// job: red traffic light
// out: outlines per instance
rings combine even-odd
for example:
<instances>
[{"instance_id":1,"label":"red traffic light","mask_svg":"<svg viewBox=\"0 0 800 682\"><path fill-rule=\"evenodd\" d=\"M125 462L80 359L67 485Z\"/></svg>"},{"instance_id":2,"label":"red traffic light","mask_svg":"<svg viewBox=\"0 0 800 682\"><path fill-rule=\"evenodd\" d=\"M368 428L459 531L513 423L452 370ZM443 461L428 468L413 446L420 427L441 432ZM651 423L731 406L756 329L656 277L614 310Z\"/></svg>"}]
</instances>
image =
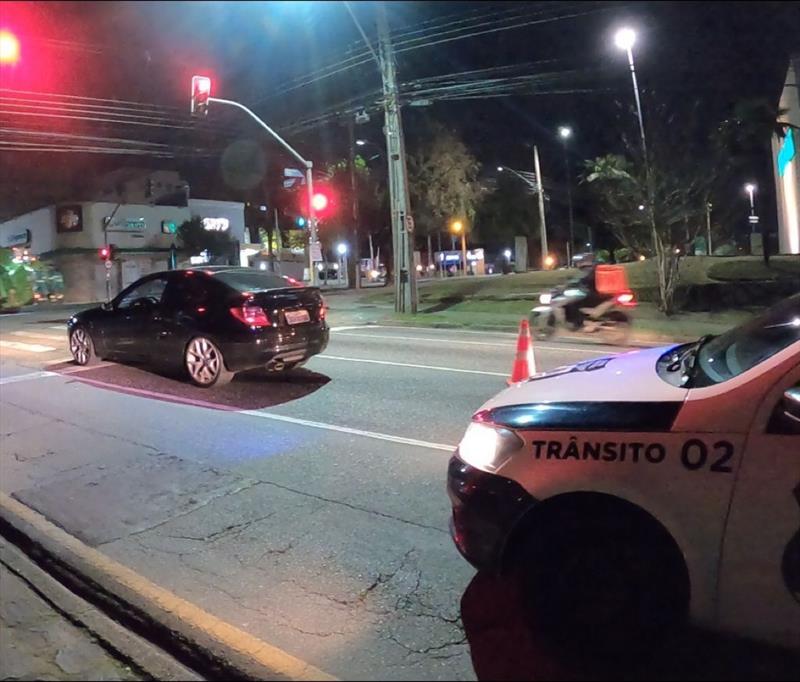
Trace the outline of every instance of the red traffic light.
<instances>
[{"instance_id":1,"label":"red traffic light","mask_svg":"<svg viewBox=\"0 0 800 682\"><path fill-rule=\"evenodd\" d=\"M0 64L7 65L14 65L19 61L20 55L20 43L16 36L8 30L0 30Z\"/></svg>"},{"instance_id":2,"label":"red traffic light","mask_svg":"<svg viewBox=\"0 0 800 682\"><path fill-rule=\"evenodd\" d=\"M190 112L193 114L207 114L208 101L211 91L211 80L208 76L192 76L191 87L191 101Z\"/></svg>"},{"instance_id":3,"label":"red traffic light","mask_svg":"<svg viewBox=\"0 0 800 682\"><path fill-rule=\"evenodd\" d=\"M312 200L312 208L317 212L322 212L327 208L329 204L329 200L327 195L318 192L313 195Z\"/></svg>"},{"instance_id":4,"label":"red traffic light","mask_svg":"<svg viewBox=\"0 0 800 682\"><path fill-rule=\"evenodd\" d=\"M98 251L99 255L102 260L109 260L111 254L111 250L109 246L102 246Z\"/></svg>"}]
</instances>

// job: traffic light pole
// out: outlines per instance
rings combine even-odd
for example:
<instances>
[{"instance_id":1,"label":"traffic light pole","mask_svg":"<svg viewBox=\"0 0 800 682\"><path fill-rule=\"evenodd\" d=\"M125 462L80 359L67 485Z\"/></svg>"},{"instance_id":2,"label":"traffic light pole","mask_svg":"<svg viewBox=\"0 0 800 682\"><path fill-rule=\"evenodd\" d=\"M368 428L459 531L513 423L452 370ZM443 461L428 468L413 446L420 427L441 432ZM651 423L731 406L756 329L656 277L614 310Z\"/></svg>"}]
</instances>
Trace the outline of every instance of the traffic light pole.
<instances>
[{"instance_id":1,"label":"traffic light pole","mask_svg":"<svg viewBox=\"0 0 800 682\"><path fill-rule=\"evenodd\" d=\"M313 179L312 174L313 162L304 158L300 154L249 108L235 101L220 98L208 97L206 101L235 107L245 112L263 128L306 168L306 185L308 198L309 238L309 278L312 285L317 285L316 270L314 266L314 256L313 251L317 243L317 223L316 214L313 204Z\"/></svg>"},{"instance_id":2,"label":"traffic light pole","mask_svg":"<svg viewBox=\"0 0 800 682\"><path fill-rule=\"evenodd\" d=\"M413 266L413 221L410 211L404 141L402 131L398 89L395 70L394 55L390 37L385 5L382 1L377 7L377 22L379 42L379 59L383 86L387 151L393 243L395 296L395 312L417 314L416 272Z\"/></svg>"},{"instance_id":3,"label":"traffic light pole","mask_svg":"<svg viewBox=\"0 0 800 682\"><path fill-rule=\"evenodd\" d=\"M540 221L540 236L542 253L541 254L541 263L542 269L546 269L546 261L548 254L548 248L546 224L544 201L544 195L543 180L540 168L538 146L534 145L534 158L535 170L538 187L538 202Z\"/></svg>"}]
</instances>

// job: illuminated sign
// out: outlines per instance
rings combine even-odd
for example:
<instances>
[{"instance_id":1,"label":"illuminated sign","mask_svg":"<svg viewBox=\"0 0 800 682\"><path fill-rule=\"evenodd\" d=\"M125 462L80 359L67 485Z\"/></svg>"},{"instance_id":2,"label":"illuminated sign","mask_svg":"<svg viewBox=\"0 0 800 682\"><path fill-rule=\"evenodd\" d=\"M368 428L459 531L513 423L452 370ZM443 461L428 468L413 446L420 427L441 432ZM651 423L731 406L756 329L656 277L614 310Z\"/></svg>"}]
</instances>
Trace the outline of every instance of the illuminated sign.
<instances>
[{"instance_id":1,"label":"illuminated sign","mask_svg":"<svg viewBox=\"0 0 800 682\"><path fill-rule=\"evenodd\" d=\"M106 231L116 232L125 231L145 231L147 226L145 219L143 218L124 220L118 220L112 223L110 216L104 218L104 224L106 227Z\"/></svg>"},{"instance_id":2,"label":"illuminated sign","mask_svg":"<svg viewBox=\"0 0 800 682\"><path fill-rule=\"evenodd\" d=\"M780 149L777 156L777 164L779 175L783 177L787 167L791 161L795 158L796 150L793 135L793 131L790 127L785 135Z\"/></svg>"},{"instance_id":3,"label":"illuminated sign","mask_svg":"<svg viewBox=\"0 0 800 682\"><path fill-rule=\"evenodd\" d=\"M167 220L161 222L161 229L162 233L167 234L176 234L178 229L177 223L173 221L165 221Z\"/></svg>"},{"instance_id":4,"label":"illuminated sign","mask_svg":"<svg viewBox=\"0 0 800 682\"><path fill-rule=\"evenodd\" d=\"M229 230L229 219L225 218L203 218L202 223L205 230L210 231L216 231L223 232Z\"/></svg>"}]
</instances>

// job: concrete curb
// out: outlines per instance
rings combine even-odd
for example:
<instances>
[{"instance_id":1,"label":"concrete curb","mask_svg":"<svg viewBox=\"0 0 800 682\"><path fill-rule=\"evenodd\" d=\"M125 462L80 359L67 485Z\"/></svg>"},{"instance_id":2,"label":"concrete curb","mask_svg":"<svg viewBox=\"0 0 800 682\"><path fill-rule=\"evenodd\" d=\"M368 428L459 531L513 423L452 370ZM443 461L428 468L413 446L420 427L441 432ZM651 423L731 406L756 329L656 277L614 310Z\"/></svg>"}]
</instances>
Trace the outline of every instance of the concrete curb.
<instances>
[{"instance_id":1,"label":"concrete curb","mask_svg":"<svg viewBox=\"0 0 800 682\"><path fill-rule=\"evenodd\" d=\"M49 521L42 515L4 493L0 493L0 532L31 556L35 557L71 589L98 607L118 622L168 652L184 665L210 679L277 680L336 680L332 676L220 619L148 580L127 567L85 544Z\"/></svg>"},{"instance_id":2,"label":"concrete curb","mask_svg":"<svg viewBox=\"0 0 800 682\"><path fill-rule=\"evenodd\" d=\"M21 549L0 537L0 563L27 585L29 589L67 621L83 630L114 658L149 679L172 681L189 680L203 680L201 676L182 665L162 650L140 638L72 592L34 562Z\"/></svg>"}]
</instances>

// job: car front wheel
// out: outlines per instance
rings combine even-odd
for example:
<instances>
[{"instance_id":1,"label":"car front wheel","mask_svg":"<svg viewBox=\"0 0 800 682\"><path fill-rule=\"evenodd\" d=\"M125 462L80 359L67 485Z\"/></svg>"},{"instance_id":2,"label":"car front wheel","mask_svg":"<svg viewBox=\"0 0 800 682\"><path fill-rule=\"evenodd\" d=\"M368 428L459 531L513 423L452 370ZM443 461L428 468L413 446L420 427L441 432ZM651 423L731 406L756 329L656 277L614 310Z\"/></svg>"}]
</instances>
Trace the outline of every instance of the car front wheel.
<instances>
[{"instance_id":1,"label":"car front wheel","mask_svg":"<svg viewBox=\"0 0 800 682\"><path fill-rule=\"evenodd\" d=\"M201 336L193 338L186 347L184 359L184 363L190 379L195 385L205 388L224 385L230 382L234 374L226 369L222 352L210 339Z\"/></svg>"}]
</instances>

